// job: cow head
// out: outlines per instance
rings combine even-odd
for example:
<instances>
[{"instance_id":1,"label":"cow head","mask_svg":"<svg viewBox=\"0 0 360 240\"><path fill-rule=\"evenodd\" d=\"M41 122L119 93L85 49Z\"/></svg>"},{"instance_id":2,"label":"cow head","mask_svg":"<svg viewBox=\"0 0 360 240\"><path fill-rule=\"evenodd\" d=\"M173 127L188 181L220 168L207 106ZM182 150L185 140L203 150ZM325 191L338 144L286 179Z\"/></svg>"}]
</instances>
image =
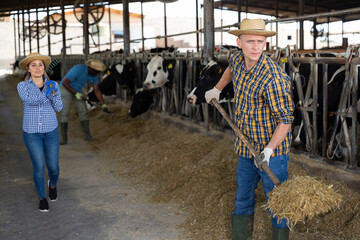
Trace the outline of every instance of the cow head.
<instances>
[{"instance_id":1,"label":"cow head","mask_svg":"<svg viewBox=\"0 0 360 240\"><path fill-rule=\"evenodd\" d=\"M150 107L153 102L153 97L154 95L156 90L149 90L139 89L136 93L134 97L133 96L133 101L128 113L131 117L135 117L147 111Z\"/></svg>"},{"instance_id":2,"label":"cow head","mask_svg":"<svg viewBox=\"0 0 360 240\"><path fill-rule=\"evenodd\" d=\"M165 61L163 57L159 56L154 56L148 64L147 66L148 72L146 79L144 83L144 88L147 89L151 89L158 88L164 86L167 81L168 81L169 75L169 69L173 68L172 64Z\"/></svg>"}]
</instances>

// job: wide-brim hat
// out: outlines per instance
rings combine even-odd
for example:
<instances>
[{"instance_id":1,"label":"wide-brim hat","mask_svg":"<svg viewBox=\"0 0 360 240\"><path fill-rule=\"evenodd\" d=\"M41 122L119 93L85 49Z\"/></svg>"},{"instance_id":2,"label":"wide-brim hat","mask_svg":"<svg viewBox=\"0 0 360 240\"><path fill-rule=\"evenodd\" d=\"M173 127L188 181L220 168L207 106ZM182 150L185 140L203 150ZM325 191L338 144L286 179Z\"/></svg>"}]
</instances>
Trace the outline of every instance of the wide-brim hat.
<instances>
[{"instance_id":1,"label":"wide-brim hat","mask_svg":"<svg viewBox=\"0 0 360 240\"><path fill-rule=\"evenodd\" d=\"M277 34L275 31L269 31L265 29L265 21L262 19L243 19L243 20L240 24L240 29L234 30L230 30L228 33L232 34L236 36L245 35L243 34L250 35L260 35L264 36L269 37L273 36Z\"/></svg>"},{"instance_id":2,"label":"wide-brim hat","mask_svg":"<svg viewBox=\"0 0 360 240\"><path fill-rule=\"evenodd\" d=\"M89 59L86 63L88 66L89 67L100 72L105 71L106 67L103 63L103 62L97 59Z\"/></svg>"},{"instance_id":3,"label":"wide-brim hat","mask_svg":"<svg viewBox=\"0 0 360 240\"><path fill-rule=\"evenodd\" d=\"M48 67L51 61L51 58L48 56L42 55L39 53L35 52L27 55L26 58L25 58L19 62L19 65L21 68L26 70L26 68L30 62L34 61L35 60L42 60L44 63L46 68L47 67Z\"/></svg>"}]
</instances>

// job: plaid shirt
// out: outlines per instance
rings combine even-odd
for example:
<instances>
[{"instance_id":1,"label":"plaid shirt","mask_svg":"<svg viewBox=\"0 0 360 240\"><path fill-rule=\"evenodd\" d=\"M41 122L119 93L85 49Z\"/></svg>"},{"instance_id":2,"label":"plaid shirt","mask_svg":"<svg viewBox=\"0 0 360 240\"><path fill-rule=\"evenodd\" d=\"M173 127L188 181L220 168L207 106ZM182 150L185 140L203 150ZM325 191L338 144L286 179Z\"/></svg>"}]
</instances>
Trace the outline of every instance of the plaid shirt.
<instances>
[{"instance_id":1,"label":"plaid shirt","mask_svg":"<svg viewBox=\"0 0 360 240\"><path fill-rule=\"evenodd\" d=\"M294 104L291 98L291 84L289 76L271 59L263 53L255 66L250 71L246 71L243 53L240 51L231 57L229 66L230 70L233 75L233 83L235 95L235 123L249 140L250 144L255 148L258 153L264 149L270 140L276 128L279 123L291 124L293 121L293 114ZM274 151L273 156L288 154L289 152L291 140L291 132L289 131L284 140ZM252 158L251 152L248 149L241 141L239 137L235 135L234 139L235 145L235 152L240 156L248 158Z\"/></svg>"},{"instance_id":2,"label":"plaid shirt","mask_svg":"<svg viewBox=\"0 0 360 240\"><path fill-rule=\"evenodd\" d=\"M50 132L57 128L58 124L56 113L61 111L63 104L61 100L61 94L59 89L59 85L55 82L56 96L51 93L47 99L46 92L49 87L45 85L47 80L45 77L44 83L44 87L41 91L37 85L33 82L32 77L26 81L21 81L17 86L18 93L23 102L24 108L23 123L22 127L24 132L31 133L45 133Z\"/></svg>"}]
</instances>

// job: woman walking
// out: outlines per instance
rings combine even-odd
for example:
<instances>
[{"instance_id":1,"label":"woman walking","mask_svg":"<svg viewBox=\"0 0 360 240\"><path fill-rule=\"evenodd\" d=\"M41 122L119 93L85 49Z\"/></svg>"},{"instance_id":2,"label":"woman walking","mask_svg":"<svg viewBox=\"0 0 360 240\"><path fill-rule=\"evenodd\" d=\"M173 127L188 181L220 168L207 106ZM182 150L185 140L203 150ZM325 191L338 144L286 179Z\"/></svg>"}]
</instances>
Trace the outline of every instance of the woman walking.
<instances>
[{"instance_id":1,"label":"woman walking","mask_svg":"<svg viewBox=\"0 0 360 240\"><path fill-rule=\"evenodd\" d=\"M23 138L31 159L33 167L33 178L40 201L38 209L42 212L49 212L49 207L45 192L45 178L44 180L45 164L47 165L49 179L47 183L49 188L49 201L57 201L57 193L56 186L59 174L59 141L58 124L56 112L60 112L63 106L59 86L56 82L50 80L44 70L49 66L51 60L50 57L36 53L31 53L19 63L20 67L28 72L24 80L17 85L19 95L23 102L24 108L23 122L22 126L23 132Z\"/></svg>"}]
</instances>

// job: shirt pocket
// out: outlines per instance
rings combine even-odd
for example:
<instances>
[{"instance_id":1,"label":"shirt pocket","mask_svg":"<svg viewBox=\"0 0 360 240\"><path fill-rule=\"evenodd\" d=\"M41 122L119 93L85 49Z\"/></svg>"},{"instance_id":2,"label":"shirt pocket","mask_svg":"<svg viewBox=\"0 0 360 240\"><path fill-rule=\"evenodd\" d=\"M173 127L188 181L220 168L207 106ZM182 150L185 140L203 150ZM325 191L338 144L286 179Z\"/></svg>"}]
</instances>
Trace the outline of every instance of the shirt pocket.
<instances>
[{"instance_id":1,"label":"shirt pocket","mask_svg":"<svg viewBox=\"0 0 360 240\"><path fill-rule=\"evenodd\" d=\"M244 100L245 102L246 108L252 111L257 109L262 106L265 101L264 96L263 98L264 88L261 84L259 84L253 81L249 81L251 82L248 82L244 92L243 93Z\"/></svg>"}]
</instances>

